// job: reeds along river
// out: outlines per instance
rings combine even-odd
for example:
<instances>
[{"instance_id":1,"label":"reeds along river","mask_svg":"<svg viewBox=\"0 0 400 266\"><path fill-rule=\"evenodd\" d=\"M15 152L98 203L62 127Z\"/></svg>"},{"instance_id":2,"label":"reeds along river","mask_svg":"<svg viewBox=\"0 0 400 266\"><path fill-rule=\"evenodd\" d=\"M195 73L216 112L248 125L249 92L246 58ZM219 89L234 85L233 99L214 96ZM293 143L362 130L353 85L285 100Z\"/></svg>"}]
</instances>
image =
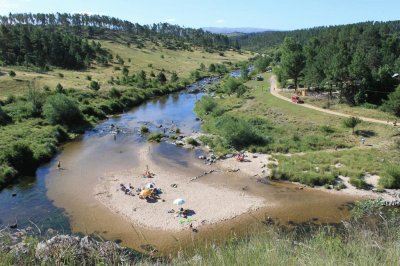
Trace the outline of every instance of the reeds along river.
<instances>
[{"instance_id":1,"label":"reeds along river","mask_svg":"<svg viewBox=\"0 0 400 266\"><path fill-rule=\"evenodd\" d=\"M139 250L145 250L148 245L153 246L164 253L174 252L194 239L212 238L223 239L235 233L244 235L251 227L264 226L261 222L268 216L273 218L278 223L285 224L289 222L337 222L347 216L346 205L355 199L350 197L333 195L319 191L299 190L294 185L278 183L261 183L255 178L246 177L239 173L227 176L222 173L204 177L201 181L211 185L223 185L238 192L245 188L247 192L265 198L267 202L279 203L273 208L262 209L250 215L244 215L218 225L209 226L194 236L189 232L172 233L137 227L111 211L95 199L93 189L100 177L108 173L129 169L140 161L136 151L144 145L148 145L144 137L140 135L139 130L142 125L146 125L153 132L168 132L172 128L180 128L184 135L200 131L201 126L193 111L195 103L203 94L192 94L181 92L151 100L132 110L119 116L111 117L79 138L63 146L61 153L49 163L39 168L35 177L25 179L20 184L7 188L0 192L0 225L16 223L21 227L36 225L44 232L51 228L63 233L76 232L87 234L97 234L109 240L121 240L123 244ZM197 166L200 151L187 150L166 142L150 145L152 159L163 167L187 172L188 176L195 176L205 170ZM112 125L119 127L119 133L114 137L113 133ZM57 170L57 163L60 159L62 170ZM202 84L211 83L206 79Z\"/></svg>"}]
</instances>

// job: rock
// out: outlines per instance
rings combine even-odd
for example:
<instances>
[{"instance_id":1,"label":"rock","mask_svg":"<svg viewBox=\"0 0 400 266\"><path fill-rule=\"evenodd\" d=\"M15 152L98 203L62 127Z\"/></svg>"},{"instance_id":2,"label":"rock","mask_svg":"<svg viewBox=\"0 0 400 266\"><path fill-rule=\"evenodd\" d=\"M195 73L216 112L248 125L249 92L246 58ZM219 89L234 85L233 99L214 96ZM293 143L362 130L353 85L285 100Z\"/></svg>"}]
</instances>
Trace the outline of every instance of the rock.
<instances>
[{"instance_id":1,"label":"rock","mask_svg":"<svg viewBox=\"0 0 400 266\"><path fill-rule=\"evenodd\" d=\"M205 160L207 158L203 155L202 155L198 157L200 160Z\"/></svg>"},{"instance_id":2,"label":"rock","mask_svg":"<svg viewBox=\"0 0 400 266\"><path fill-rule=\"evenodd\" d=\"M171 187L176 188L179 186L176 184L171 184Z\"/></svg>"},{"instance_id":3,"label":"rock","mask_svg":"<svg viewBox=\"0 0 400 266\"><path fill-rule=\"evenodd\" d=\"M17 195L18 194L14 193L13 192L12 197L16 197Z\"/></svg>"},{"instance_id":4,"label":"rock","mask_svg":"<svg viewBox=\"0 0 400 266\"><path fill-rule=\"evenodd\" d=\"M227 158L232 158L233 156L233 154L228 154L224 156Z\"/></svg>"},{"instance_id":5,"label":"rock","mask_svg":"<svg viewBox=\"0 0 400 266\"><path fill-rule=\"evenodd\" d=\"M47 231L48 234L51 235L55 234L57 232L51 228L50 227Z\"/></svg>"},{"instance_id":6,"label":"rock","mask_svg":"<svg viewBox=\"0 0 400 266\"><path fill-rule=\"evenodd\" d=\"M16 229L18 226L18 224L16 223L12 224L9 226L11 229Z\"/></svg>"}]
</instances>

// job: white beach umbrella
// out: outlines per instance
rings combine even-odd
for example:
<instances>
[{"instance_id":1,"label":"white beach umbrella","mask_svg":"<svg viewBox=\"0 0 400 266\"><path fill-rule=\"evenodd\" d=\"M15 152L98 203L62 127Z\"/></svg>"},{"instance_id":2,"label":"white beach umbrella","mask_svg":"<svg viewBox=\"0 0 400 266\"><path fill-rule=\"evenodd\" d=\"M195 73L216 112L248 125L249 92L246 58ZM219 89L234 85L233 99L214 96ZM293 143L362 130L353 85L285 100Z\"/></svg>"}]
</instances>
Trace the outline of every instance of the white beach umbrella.
<instances>
[{"instance_id":1,"label":"white beach umbrella","mask_svg":"<svg viewBox=\"0 0 400 266\"><path fill-rule=\"evenodd\" d=\"M185 203L185 200L181 198L177 198L179 199L175 199L173 202L173 204L177 205L181 205Z\"/></svg>"},{"instance_id":2,"label":"white beach umbrella","mask_svg":"<svg viewBox=\"0 0 400 266\"><path fill-rule=\"evenodd\" d=\"M145 186L146 188L151 189L155 187L155 184L153 183L147 183Z\"/></svg>"}]
</instances>

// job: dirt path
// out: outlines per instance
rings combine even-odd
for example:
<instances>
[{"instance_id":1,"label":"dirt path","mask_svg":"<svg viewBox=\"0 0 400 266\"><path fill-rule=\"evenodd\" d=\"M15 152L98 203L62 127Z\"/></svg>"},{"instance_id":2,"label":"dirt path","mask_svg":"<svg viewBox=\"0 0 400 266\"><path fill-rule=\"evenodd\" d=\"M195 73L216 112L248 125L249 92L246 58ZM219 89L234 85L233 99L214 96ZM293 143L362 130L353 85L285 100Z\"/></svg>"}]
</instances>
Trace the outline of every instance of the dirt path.
<instances>
[{"instance_id":1,"label":"dirt path","mask_svg":"<svg viewBox=\"0 0 400 266\"><path fill-rule=\"evenodd\" d=\"M278 89L276 77L273 75L270 79L270 91L272 95L286 101L291 102L291 99L285 97L280 94ZM346 114L329 110L321 108L308 104L299 104L299 106L301 106L312 109L329 114L330 114L343 117L352 117L353 115ZM388 124L387 121L364 117L357 117L366 122L377 123L387 125L391 125L393 124Z\"/></svg>"}]
</instances>

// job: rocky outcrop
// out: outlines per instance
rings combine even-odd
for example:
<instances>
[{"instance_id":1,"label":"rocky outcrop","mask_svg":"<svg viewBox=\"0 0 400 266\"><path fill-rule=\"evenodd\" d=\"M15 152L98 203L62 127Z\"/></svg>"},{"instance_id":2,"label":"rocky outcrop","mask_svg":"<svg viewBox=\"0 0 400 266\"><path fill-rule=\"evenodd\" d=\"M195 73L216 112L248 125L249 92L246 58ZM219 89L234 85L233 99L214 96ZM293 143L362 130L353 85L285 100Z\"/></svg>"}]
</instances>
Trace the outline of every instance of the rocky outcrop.
<instances>
[{"instance_id":1,"label":"rocky outcrop","mask_svg":"<svg viewBox=\"0 0 400 266\"><path fill-rule=\"evenodd\" d=\"M67 261L72 262L86 263L91 264L100 261L107 265L128 264L138 259L140 255L129 249L110 241L105 242L96 240L90 237L86 236L82 238L77 236L63 235L57 235L47 240L45 240L38 243L34 241L29 241L23 240L17 244L10 246L4 244L0 245L0 252L6 252L13 255L15 261L25 261L26 257L29 256L31 261L39 262L43 264L56 265Z\"/></svg>"}]
</instances>

